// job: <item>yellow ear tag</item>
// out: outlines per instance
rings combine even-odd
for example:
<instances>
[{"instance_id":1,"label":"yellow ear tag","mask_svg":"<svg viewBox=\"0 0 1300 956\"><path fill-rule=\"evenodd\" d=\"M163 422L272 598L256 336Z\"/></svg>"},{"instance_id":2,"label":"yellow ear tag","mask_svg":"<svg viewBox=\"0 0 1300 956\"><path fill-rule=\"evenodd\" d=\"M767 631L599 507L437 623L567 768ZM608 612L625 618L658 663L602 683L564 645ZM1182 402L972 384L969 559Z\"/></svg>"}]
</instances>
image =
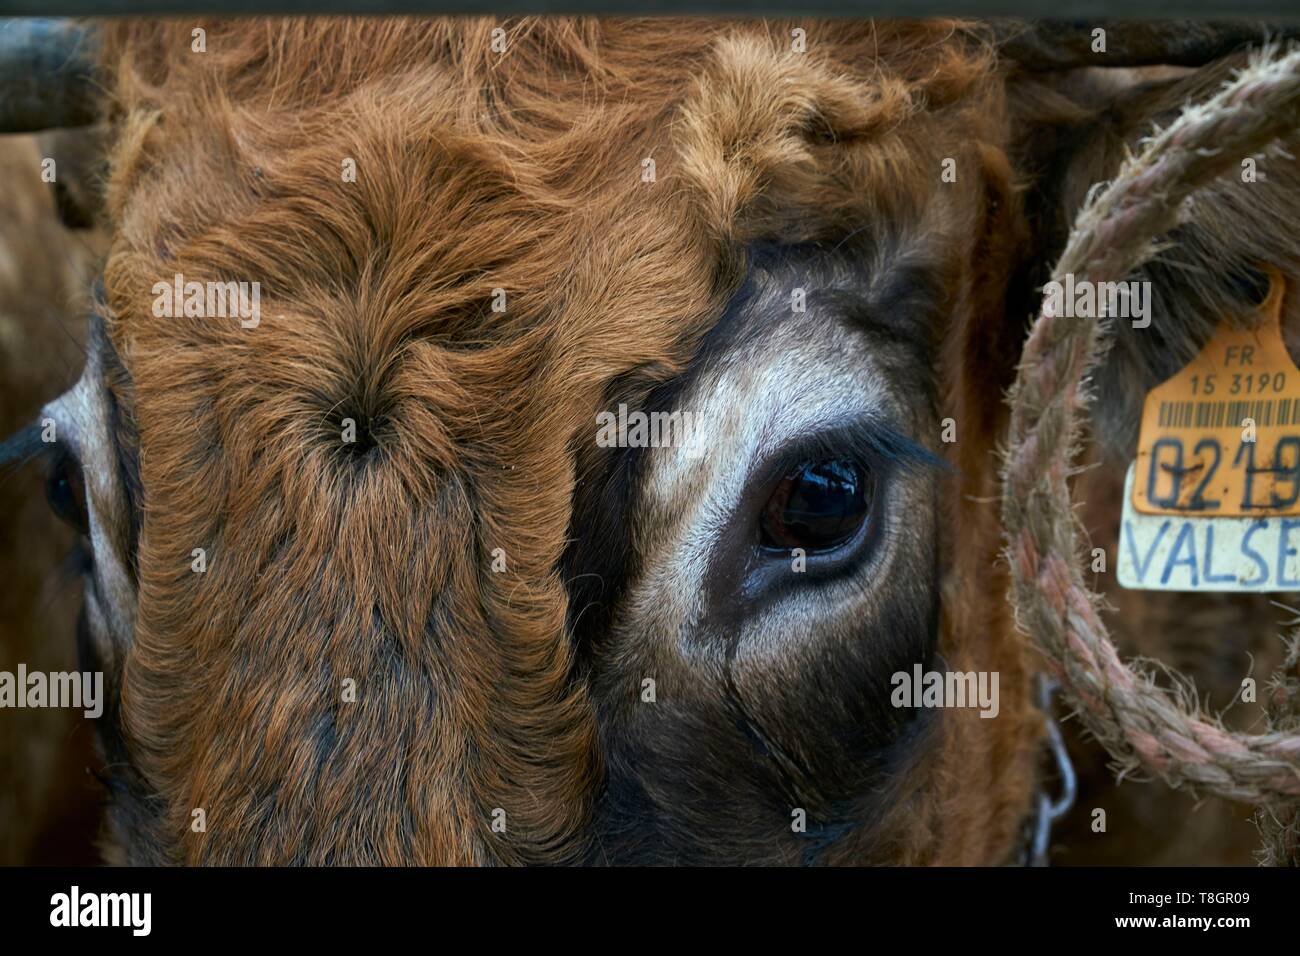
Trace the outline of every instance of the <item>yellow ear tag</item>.
<instances>
[{"instance_id":1,"label":"yellow ear tag","mask_svg":"<svg viewBox=\"0 0 1300 956\"><path fill-rule=\"evenodd\" d=\"M1132 488L1132 507L1141 514L1192 517L1264 517L1300 514L1300 371L1290 358L1281 335L1280 319L1286 281L1270 268L1270 290L1257 328L1247 330L1221 325L1198 355L1178 373L1149 392L1145 400Z\"/></svg>"}]
</instances>

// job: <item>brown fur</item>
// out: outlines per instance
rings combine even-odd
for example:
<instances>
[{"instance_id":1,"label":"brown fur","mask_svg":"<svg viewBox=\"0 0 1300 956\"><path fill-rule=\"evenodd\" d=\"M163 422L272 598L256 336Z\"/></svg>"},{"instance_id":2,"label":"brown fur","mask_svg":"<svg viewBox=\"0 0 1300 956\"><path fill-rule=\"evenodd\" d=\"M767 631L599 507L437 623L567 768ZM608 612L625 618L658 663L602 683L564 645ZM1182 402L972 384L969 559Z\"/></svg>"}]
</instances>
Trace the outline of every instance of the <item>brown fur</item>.
<instances>
[{"instance_id":1,"label":"brown fur","mask_svg":"<svg viewBox=\"0 0 1300 956\"><path fill-rule=\"evenodd\" d=\"M940 655L951 668L1001 673L1000 719L949 711L897 776L887 818L842 837L820 858L830 862L1001 863L1014 857L1034 784L1042 722L1029 693L1036 662L1010 621L997 518L997 444L1030 301L1080 197L1078 186L1113 170L1116 152L1088 142L1110 99L1007 76L978 27L950 22L807 23L808 53L789 53L789 24L693 21L519 21L508 25L509 55L492 53L488 21L313 20L207 23L207 53L190 53L190 24L115 23L105 33L114 125L106 210L115 237L105 271L105 320L118 367L111 378L127 472L138 470L137 619L121 661L121 721L133 767L113 820L119 858L139 862L288 863L514 863L604 859L592 826L604 778L610 701L601 689L638 679L632 658L603 662L599 686L573 639L572 585L560 572L567 546L585 531L573 506L599 474L589 423L619 387L647 393L683 373L743 282L751 245L808 243L836 249L873 227L918 240L938 262L943 314L931 332L939 406L961 429L939 505ZM151 285L178 272L191 280L260 281L262 326L153 316ZM713 832L713 858L747 859ZM358 446L339 444L343 419L357 422ZM490 831L493 809L507 810L509 836ZM494 548L506 549L508 574L489 573ZM755 680L764 689L787 686L780 668ZM193 548L207 549L208 572L190 572ZM940 181L942 159L956 159L958 182ZM343 680L357 681L358 704L341 702ZM490 310L496 288L507 290L508 312ZM343 159L356 160L357 182L342 182ZM206 811L207 832L190 829L193 809ZM656 161L656 182L641 182L643 159ZM762 859L799 859L779 848Z\"/></svg>"},{"instance_id":2,"label":"brown fur","mask_svg":"<svg viewBox=\"0 0 1300 956\"><path fill-rule=\"evenodd\" d=\"M498 60L481 21L209 24L206 55L188 53L189 26L124 24L109 30L105 61L115 67L117 139L107 200L116 236L105 274L110 337L134 384L117 397L137 425L145 505L139 545L139 615L123 678L123 724L142 779L162 799L127 858L201 862L519 862L578 859L601 771L595 719L566 642L564 585L556 576L575 486L574 448L613 379L634 372L664 381L680 368L739 280L744 241L833 239L875 217L932 225L947 249L952 326L934 336L1011 356L1016 335L974 329L975 318L999 312L1015 205L999 93L987 48L950 25L812 25L807 57L788 56L781 25L650 22L521 22L510 27L511 57ZM1007 859L1028 800L1036 735L1022 646L1007 622L992 506L955 495L957 539L946 543L945 614L942 654L954 665L1002 671L1003 717L995 735L968 719L947 719L940 753L916 779L883 859L971 863ZM178 271L193 279L260 279L263 321L257 332L150 315L151 284ZM967 492L992 493L999 392L961 360L961 345L949 352ZM339 450L341 418L354 417L374 446L355 458ZM940 193L941 157L958 157L961 185ZM492 808L508 809L510 839L489 833ZM338 704L342 679L352 677L365 707ZM497 546L508 549L510 574L484 573ZM188 554L206 546L211 570L192 575ZM510 296L507 316L486 308L496 287ZM656 158L658 182L640 182L641 158ZM190 832L191 809L206 809L208 833ZM340 182L342 158L357 160L358 182Z\"/></svg>"}]
</instances>

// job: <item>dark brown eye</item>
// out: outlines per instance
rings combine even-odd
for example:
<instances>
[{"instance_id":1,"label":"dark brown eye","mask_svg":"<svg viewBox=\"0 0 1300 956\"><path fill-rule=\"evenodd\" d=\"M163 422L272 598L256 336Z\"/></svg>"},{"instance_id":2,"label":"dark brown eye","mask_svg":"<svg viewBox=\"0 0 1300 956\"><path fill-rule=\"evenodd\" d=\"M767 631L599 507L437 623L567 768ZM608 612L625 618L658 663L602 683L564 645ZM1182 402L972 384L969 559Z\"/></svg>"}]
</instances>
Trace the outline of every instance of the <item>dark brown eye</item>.
<instances>
[{"instance_id":1,"label":"dark brown eye","mask_svg":"<svg viewBox=\"0 0 1300 956\"><path fill-rule=\"evenodd\" d=\"M870 475L858 464L847 459L802 463L783 477L764 507L760 521L762 543L765 547L783 550L800 548L809 553L829 551L849 540L867 519L872 491Z\"/></svg>"},{"instance_id":2,"label":"dark brown eye","mask_svg":"<svg viewBox=\"0 0 1300 956\"><path fill-rule=\"evenodd\" d=\"M82 470L76 460L69 454L61 452L53 463L46 481L46 496L50 507L56 516L83 535L89 535L89 523Z\"/></svg>"}]
</instances>

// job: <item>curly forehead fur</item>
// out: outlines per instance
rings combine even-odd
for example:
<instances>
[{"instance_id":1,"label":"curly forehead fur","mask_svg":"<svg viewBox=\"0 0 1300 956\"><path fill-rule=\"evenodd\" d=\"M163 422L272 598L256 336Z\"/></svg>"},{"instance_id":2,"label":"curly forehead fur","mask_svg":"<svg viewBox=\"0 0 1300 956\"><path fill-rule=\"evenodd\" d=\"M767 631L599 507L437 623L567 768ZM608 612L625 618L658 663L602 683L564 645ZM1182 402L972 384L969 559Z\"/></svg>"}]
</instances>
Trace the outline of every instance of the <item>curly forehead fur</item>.
<instances>
[{"instance_id":1,"label":"curly forehead fur","mask_svg":"<svg viewBox=\"0 0 1300 956\"><path fill-rule=\"evenodd\" d=\"M633 377L648 389L680 373L745 276L747 243L836 241L880 222L927 237L947 263L943 387L978 433L959 465L975 494L991 488L996 386L965 382L954 355L999 349L1000 336L965 329L981 310L999 315L1004 254L988 251L1016 234L1000 90L988 44L962 23L806 23L807 53L790 52L790 25L696 21L372 21L205 22L206 52L192 51L190 23L113 24L104 44L113 100L108 206L115 237L105 273L105 326L126 374L113 388L137 435L140 485L136 630L124 663L120 713L145 800L118 809L114 824L133 858L147 861L453 863L563 861L589 857L589 822L604 774L598 717L572 646L562 557L573 536L573 496L591 468L592 423L614 381ZM1001 605L992 508L964 501L956 548L972 564L945 577L943 652L950 662L1003 671L1004 714L994 739L950 720L925 792L902 810L916 833L894 839L904 859L989 860L1007 852L1030 775L1019 653ZM153 315L154 283L184 280L260 282L261 325ZM940 183L943 158L956 158L957 185ZM206 549L208 571L191 572L192 549ZM192 809L205 809L207 833L191 831ZM494 810L505 810L508 833L492 832ZM356 424L357 442L339 442L346 419ZM348 679L362 705L342 701Z\"/></svg>"}]
</instances>

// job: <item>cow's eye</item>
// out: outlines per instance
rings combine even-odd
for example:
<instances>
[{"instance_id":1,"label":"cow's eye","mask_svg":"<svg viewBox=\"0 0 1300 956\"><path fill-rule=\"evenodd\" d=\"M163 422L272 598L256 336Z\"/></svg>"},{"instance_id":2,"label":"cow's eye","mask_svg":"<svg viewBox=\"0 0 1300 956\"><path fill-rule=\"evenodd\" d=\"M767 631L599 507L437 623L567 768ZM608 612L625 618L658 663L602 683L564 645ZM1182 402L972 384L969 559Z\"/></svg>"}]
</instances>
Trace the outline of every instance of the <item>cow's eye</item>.
<instances>
[{"instance_id":1,"label":"cow's eye","mask_svg":"<svg viewBox=\"0 0 1300 956\"><path fill-rule=\"evenodd\" d=\"M83 535L89 535L89 522L82 471L78 462L67 451L60 451L52 463L46 482L46 495L48 503L55 515Z\"/></svg>"},{"instance_id":2,"label":"cow's eye","mask_svg":"<svg viewBox=\"0 0 1300 956\"><path fill-rule=\"evenodd\" d=\"M840 459L802 463L784 474L764 506L760 521L762 543L765 547L785 551L800 548L809 553L832 551L852 538L868 517L873 489L872 476L854 461Z\"/></svg>"}]
</instances>

